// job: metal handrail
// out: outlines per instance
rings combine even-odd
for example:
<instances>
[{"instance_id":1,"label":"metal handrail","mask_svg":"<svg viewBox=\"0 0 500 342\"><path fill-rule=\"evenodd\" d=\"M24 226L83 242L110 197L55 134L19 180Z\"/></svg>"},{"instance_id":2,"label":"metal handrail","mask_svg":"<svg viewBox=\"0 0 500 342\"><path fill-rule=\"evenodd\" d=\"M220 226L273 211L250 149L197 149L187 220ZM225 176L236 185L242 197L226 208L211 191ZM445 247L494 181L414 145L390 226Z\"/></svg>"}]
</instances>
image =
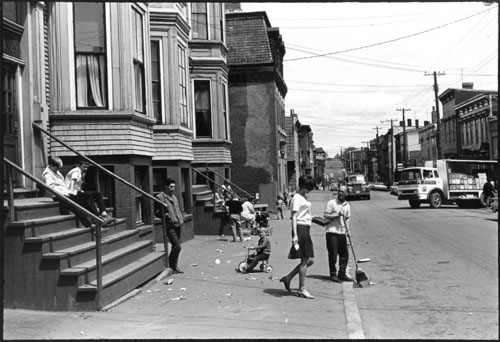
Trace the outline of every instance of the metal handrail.
<instances>
[{"instance_id":1,"label":"metal handrail","mask_svg":"<svg viewBox=\"0 0 500 342\"><path fill-rule=\"evenodd\" d=\"M98 224L95 231L96 237L96 270L97 292L97 306L99 311L101 309L102 287L102 265L101 242L101 228L104 221L103 219L97 216L81 206L66 196L60 194L35 177L24 170L6 158L4 157L3 159L5 163L31 180L44 189L49 191L55 195L60 200L67 204L73 209L80 213L91 217ZM9 193L8 200L10 221L14 221L14 203L12 181L10 170L10 168L7 168L8 189Z\"/></svg>"},{"instance_id":2,"label":"metal handrail","mask_svg":"<svg viewBox=\"0 0 500 342\"><path fill-rule=\"evenodd\" d=\"M56 141L66 148L74 153L81 158L87 161L113 178L119 181L129 187L140 193L147 198L151 200L155 203L160 204L162 225L163 239L166 266L169 266L168 254L167 231L165 212L165 208L167 205L158 199L141 189L125 180L102 166L96 162L77 151L50 133L35 122L31 123L34 128L47 135L52 139ZM98 291L99 304L98 302L99 309L101 304L100 299L102 290L102 286ZM100 241L99 242L99 254L100 252ZM100 280L102 284L102 275ZM98 282L99 285L99 279Z\"/></svg>"},{"instance_id":3,"label":"metal handrail","mask_svg":"<svg viewBox=\"0 0 500 342\"><path fill-rule=\"evenodd\" d=\"M246 196L250 197L254 197L256 196L252 196L252 194L243 189L234 183L230 181L229 180L230 185L232 185L241 192L243 192ZM193 170L207 179L212 182L219 187L222 187L218 183L211 179L200 171L193 167L191 167ZM227 179L214 170L206 166L207 171L211 171L215 174L224 179Z\"/></svg>"}]
</instances>

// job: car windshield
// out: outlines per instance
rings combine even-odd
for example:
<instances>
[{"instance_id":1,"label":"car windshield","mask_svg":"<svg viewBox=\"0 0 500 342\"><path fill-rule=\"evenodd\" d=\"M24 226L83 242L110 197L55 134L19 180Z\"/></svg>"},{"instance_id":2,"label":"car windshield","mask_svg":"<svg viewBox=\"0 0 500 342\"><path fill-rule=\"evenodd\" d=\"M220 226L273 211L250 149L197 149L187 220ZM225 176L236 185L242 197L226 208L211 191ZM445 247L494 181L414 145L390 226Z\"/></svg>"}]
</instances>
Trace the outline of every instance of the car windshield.
<instances>
[{"instance_id":1,"label":"car windshield","mask_svg":"<svg viewBox=\"0 0 500 342\"><path fill-rule=\"evenodd\" d=\"M421 170L422 169L408 169L402 171L402 175L401 179L404 180L411 180L422 179Z\"/></svg>"},{"instance_id":2,"label":"car windshield","mask_svg":"<svg viewBox=\"0 0 500 342\"><path fill-rule=\"evenodd\" d=\"M348 182L351 183L365 183L365 180L364 175L356 175L352 176L349 176L348 178Z\"/></svg>"}]
</instances>

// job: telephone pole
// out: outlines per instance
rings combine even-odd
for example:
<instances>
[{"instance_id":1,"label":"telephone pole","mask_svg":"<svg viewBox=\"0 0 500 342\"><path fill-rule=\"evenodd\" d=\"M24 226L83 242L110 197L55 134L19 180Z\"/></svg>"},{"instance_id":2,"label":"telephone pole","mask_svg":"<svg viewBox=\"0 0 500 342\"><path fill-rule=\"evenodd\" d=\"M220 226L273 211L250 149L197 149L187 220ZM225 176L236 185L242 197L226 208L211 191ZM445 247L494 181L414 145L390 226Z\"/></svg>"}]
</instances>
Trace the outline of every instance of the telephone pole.
<instances>
[{"instance_id":1,"label":"telephone pole","mask_svg":"<svg viewBox=\"0 0 500 342\"><path fill-rule=\"evenodd\" d=\"M411 111L411 109L409 108L398 108L397 111L402 111L403 121L403 157L402 159L403 167L406 167L407 165L407 143L406 128L405 111Z\"/></svg>"},{"instance_id":2,"label":"telephone pole","mask_svg":"<svg viewBox=\"0 0 500 342\"><path fill-rule=\"evenodd\" d=\"M441 127L440 122L440 115L438 98L438 94L439 88L438 90L437 76L440 76L445 75L445 72L438 72L434 71L432 74L425 72L424 75L429 76L433 76L434 82L434 86L433 84L435 98L436 114L436 132L437 154L437 159L441 159L442 157L442 153L440 137L440 131Z\"/></svg>"}]
</instances>

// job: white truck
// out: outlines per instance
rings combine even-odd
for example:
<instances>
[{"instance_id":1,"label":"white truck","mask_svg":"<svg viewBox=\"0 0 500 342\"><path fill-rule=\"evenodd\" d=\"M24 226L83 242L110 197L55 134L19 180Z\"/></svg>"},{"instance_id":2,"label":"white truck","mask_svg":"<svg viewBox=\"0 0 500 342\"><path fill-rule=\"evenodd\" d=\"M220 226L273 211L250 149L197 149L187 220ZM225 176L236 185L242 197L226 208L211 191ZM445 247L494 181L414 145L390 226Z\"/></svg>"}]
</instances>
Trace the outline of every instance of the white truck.
<instances>
[{"instance_id":1,"label":"white truck","mask_svg":"<svg viewBox=\"0 0 500 342\"><path fill-rule=\"evenodd\" d=\"M427 162L424 167L411 167L403 169L401 177L397 185L397 194L399 200L408 200L411 208L419 208L422 203L429 203L432 208L439 208L443 204L450 204L454 203L461 207L472 201L479 203L480 206L485 206L483 191L483 186L489 177L496 179L497 167L498 162L493 160L461 160L444 159Z\"/></svg>"}]
</instances>

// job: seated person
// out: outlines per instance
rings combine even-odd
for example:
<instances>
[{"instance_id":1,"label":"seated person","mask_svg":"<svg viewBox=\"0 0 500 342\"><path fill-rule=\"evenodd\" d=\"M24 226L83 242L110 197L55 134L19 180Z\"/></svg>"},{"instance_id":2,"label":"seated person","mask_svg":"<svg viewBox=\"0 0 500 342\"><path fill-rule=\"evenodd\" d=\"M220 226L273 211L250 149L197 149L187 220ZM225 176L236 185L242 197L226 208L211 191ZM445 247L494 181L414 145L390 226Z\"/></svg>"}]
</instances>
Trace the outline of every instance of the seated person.
<instances>
[{"instance_id":1,"label":"seated person","mask_svg":"<svg viewBox=\"0 0 500 342\"><path fill-rule=\"evenodd\" d=\"M223 210L225 209L224 204L224 200L220 194L220 193L216 185L214 185L212 191L214 208L217 210Z\"/></svg>"},{"instance_id":2,"label":"seated person","mask_svg":"<svg viewBox=\"0 0 500 342\"><path fill-rule=\"evenodd\" d=\"M65 178L65 183L67 188L71 191L83 191L84 182L84 178L89 166L88 162L81 160L75 167L68 172ZM93 191L84 191L96 202L99 209L100 215L103 219L109 219L107 214L105 205L102 196L99 192Z\"/></svg>"},{"instance_id":3,"label":"seated person","mask_svg":"<svg viewBox=\"0 0 500 342\"><path fill-rule=\"evenodd\" d=\"M250 228L254 228L256 227L256 223L255 219L256 215L256 212L251 202L252 198L245 198L242 205L243 211L242 209L241 215L242 223L246 223L248 227L248 223L250 223Z\"/></svg>"},{"instance_id":4,"label":"seated person","mask_svg":"<svg viewBox=\"0 0 500 342\"><path fill-rule=\"evenodd\" d=\"M265 261L269 260L270 255L271 251L271 244L269 238L265 234L264 229L258 229L258 231L260 238L258 242L258 246L254 247L247 247L251 250L256 250L257 252L251 263L247 267L244 273L250 273L260 261Z\"/></svg>"},{"instance_id":5,"label":"seated person","mask_svg":"<svg viewBox=\"0 0 500 342\"><path fill-rule=\"evenodd\" d=\"M42 178L46 185L59 194L69 198L96 216L100 216L99 215L89 194L83 191L69 190L66 186L64 178L59 170L62 168L63 164L62 160L58 157L49 157L48 164L42 175ZM82 214L77 211L76 214L85 227L95 228L95 224L87 216ZM103 225L104 226L112 222L114 220L106 220Z\"/></svg>"}]
</instances>

